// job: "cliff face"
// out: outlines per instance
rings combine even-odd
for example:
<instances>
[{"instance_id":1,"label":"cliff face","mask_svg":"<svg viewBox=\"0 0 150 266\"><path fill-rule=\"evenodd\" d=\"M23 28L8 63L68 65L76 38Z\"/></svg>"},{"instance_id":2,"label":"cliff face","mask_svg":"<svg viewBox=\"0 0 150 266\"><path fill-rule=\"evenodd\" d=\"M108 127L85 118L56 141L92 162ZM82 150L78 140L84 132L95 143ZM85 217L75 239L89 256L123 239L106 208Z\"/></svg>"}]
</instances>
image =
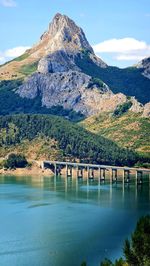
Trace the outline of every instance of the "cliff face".
<instances>
[{"instance_id":1,"label":"cliff face","mask_svg":"<svg viewBox=\"0 0 150 266\"><path fill-rule=\"evenodd\" d=\"M40 96L42 100L42 106L46 106L48 108L59 105L64 107L66 109L72 109L77 112L80 112L86 116L92 115L104 111L113 111L120 103L126 101L126 96L120 94L114 95L104 83L101 87L97 87L96 85L92 83L92 78L89 76L78 71L69 70L68 72L58 72L49 74L37 73L33 75L19 88L18 92L21 97L25 97L30 99L34 99L35 97Z\"/></svg>"},{"instance_id":2,"label":"cliff face","mask_svg":"<svg viewBox=\"0 0 150 266\"><path fill-rule=\"evenodd\" d=\"M144 59L140 62L139 63L137 66L137 67L142 69L143 71L143 75L149 79L150 79L150 57L148 57Z\"/></svg>"}]
</instances>

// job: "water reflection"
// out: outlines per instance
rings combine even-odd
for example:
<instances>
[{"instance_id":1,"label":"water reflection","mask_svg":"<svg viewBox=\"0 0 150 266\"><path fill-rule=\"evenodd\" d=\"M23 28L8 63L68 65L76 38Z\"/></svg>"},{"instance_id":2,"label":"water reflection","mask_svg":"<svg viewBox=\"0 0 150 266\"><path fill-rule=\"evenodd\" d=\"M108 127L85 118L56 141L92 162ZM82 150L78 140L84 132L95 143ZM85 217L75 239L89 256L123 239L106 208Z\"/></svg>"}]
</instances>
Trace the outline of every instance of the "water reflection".
<instances>
[{"instance_id":1,"label":"water reflection","mask_svg":"<svg viewBox=\"0 0 150 266\"><path fill-rule=\"evenodd\" d=\"M128 184L103 182L97 179L95 180L80 179L60 176L48 177L24 177L0 176L0 208L1 212L0 219L0 260L2 265L6 266L10 266L10 261L13 266L21 265L25 265L47 266L51 265L58 266L62 265L69 266L79 266L84 259L92 266L99 265L100 260L106 257L115 258L121 255L122 251L122 244L125 238L130 234L134 227L139 216L146 214L150 209L150 198L149 185L146 178L143 185L135 186L135 183Z\"/></svg>"},{"instance_id":2,"label":"water reflection","mask_svg":"<svg viewBox=\"0 0 150 266\"><path fill-rule=\"evenodd\" d=\"M100 182L100 179L94 180L82 179L67 177L60 176L46 177L27 177L5 176L0 176L0 184L22 185L30 187L43 189L47 191L53 191L60 194L61 197L61 192L65 192L66 199L75 195L77 199L77 197L85 198L89 200L96 199L97 197L98 202L102 202L104 197L107 198L107 203L112 203L113 197L116 197L116 192L120 197L120 201L122 198L122 204L125 200L127 195L132 197L136 203L141 195L148 198L147 199L148 202L150 199L150 189L149 191L150 186L147 180L141 185L136 186L134 183L128 184L124 184L121 182L116 182L112 183L106 182Z\"/></svg>"}]
</instances>

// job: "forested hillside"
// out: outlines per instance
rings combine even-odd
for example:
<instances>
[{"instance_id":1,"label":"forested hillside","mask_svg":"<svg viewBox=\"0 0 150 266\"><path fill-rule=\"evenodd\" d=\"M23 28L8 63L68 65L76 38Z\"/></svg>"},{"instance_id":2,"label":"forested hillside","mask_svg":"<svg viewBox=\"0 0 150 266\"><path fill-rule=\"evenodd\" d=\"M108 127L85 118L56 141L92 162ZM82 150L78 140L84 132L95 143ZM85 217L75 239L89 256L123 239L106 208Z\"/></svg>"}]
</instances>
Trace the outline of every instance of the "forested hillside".
<instances>
[{"instance_id":1,"label":"forested hillside","mask_svg":"<svg viewBox=\"0 0 150 266\"><path fill-rule=\"evenodd\" d=\"M13 116L6 116L0 117L0 144L1 148L7 148L12 146L17 145L24 140L32 141L39 136L45 138L50 138L57 142L60 150L62 150L64 157L71 156L74 158L78 158L81 162L87 162L104 164L121 165L125 165L132 166L139 161L144 163L148 159L140 157L134 152L127 149L123 149L119 147L114 143L112 141L100 136L95 137L95 134L91 133L87 131L83 128L64 119L56 116L48 115L15 115Z\"/></svg>"},{"instance_id":2,"label":"forested hillside","mask_svg":"<svg viewBox=\"0 0 150 266\"><path fill-rule=\"evenodd\" d=\"M86 119L82 122L81 123L82 126L91 132L95 133L96 135L100 135L109 139L117 143L120 147L124 147L129 148L143 155L148 156L150 157L150 122L149 118L145 118L138 114L128 111L130 112L126 112L121 115L117 116L115 116L109 113L105 113L90 117Z\"/></svg>"},{"instance_id":3,"label":"forested hillside","mask_svg":"<svg viewBox=\"0 0 150 266\"><path fill-rule=\"evenodd\" d=\"M98 67L97 65L93 63L88 54L88 52L84 51L83 50L83 54L82 59L80 56L76 61L77 65L80 67L83 72L95 78L99 78L100 79L107 84L114 93L122 92L123 94L131 96L135 96L138 101L144 104L150 101L150 79L147 78L143 75L142 74L143 70L135 67L130 67L123 69L116 67L109 66L105 68Z\"/></svg>"}]
</instances>

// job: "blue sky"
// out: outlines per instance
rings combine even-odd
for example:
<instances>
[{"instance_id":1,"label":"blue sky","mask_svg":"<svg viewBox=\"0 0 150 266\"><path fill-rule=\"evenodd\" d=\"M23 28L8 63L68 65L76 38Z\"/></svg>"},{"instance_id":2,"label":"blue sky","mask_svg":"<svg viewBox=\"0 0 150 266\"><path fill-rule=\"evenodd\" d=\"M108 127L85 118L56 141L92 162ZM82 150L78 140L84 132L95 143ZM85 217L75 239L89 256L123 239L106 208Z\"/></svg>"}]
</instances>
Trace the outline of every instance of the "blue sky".
<instances>
[{"instance_id":1,"label":"blue sky","mask_svg":"<svg viewBox=\"0 0 150 266\"><path fill-rule=\"evenodd\" d=\"M129 66L138 62L142 58L150 55L150 0L127 0L125 1L115 0L36 0L0 0L0 63L13 57L23 52L25 48L31 46L38 41L40 36L48 27L49 23L57 12L67 15L73 19L78 25L82 27L91 45L93 45L96 53L108 64L123 67Z\"/></svg>"}]
</instances>

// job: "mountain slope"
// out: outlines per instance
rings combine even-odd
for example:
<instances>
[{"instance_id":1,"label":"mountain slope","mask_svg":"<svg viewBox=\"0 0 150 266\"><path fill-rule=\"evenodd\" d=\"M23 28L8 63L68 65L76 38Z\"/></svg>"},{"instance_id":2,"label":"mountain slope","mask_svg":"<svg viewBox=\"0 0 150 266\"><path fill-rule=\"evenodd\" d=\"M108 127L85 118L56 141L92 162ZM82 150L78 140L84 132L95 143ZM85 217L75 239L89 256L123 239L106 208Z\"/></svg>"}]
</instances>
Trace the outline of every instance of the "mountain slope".
<instances>
[{"instance_id":1,"label":"mountain slope","mask_svg":"<svg viewBox=\"0 0 150 266\"><path fill-rule=\"evenodd\" d=\"M150 122L149 118L143 118L140 114L136 114L132 112L127 112L122 115L118 117L112 116L112 114L106 113L91 117L88 118L82 122L81 123L82 126L91 132L95 133L96 135L100 135L112 140L113 141L117 143L120 147L124 147L129 148L138 152L139 153L150 157Z\"/></svg>"},{"instance_id":2,"label":"mountain slope","mask_svg":"<svg viewBox=\"0 0 150 266\"><path fill-rule=\"evenodd\" d=\"M143 68L141 67L131 67L123 69L120 69L116 67L113 67L109 66L105 68L101 68L96 66L91 60L88 54L84 54L83 58L79 57L78 57L76 61L78 67L86 74L96 78L99 78L109 86L113 93L118 93L120 92L126 95L133 96L140 102L144 104L150 102L150 79L143 75ZM149 62L149 66L150 68L150 64Z\"/></svg>"},{"instance_id":3,"label":"mountain slope","mask_svg":"<svg viewBox=\"0 0 150 266\"><path fill-rule=\"evenodd\" d=\"M0 117L0 143L1 149L5 148L6 150L9 148L20 145L21 146L23 141L28 141L32 142L37 137L53 139L57 142L57 147L63 151L64 158L68 156L74 158L76 158L82 162L87 162L103 164L124 165L133 165L139 161L144 162L145 160L144 158L140 157L135 153L129 150L124 149L120 148L115 144L111 141L103 137L99 136L95 138L95 134L91 133L87 131L81 127L59 117L54 116L38 115L18 115L16 116L6 116Z\"/></svg>"}]
</instances>

